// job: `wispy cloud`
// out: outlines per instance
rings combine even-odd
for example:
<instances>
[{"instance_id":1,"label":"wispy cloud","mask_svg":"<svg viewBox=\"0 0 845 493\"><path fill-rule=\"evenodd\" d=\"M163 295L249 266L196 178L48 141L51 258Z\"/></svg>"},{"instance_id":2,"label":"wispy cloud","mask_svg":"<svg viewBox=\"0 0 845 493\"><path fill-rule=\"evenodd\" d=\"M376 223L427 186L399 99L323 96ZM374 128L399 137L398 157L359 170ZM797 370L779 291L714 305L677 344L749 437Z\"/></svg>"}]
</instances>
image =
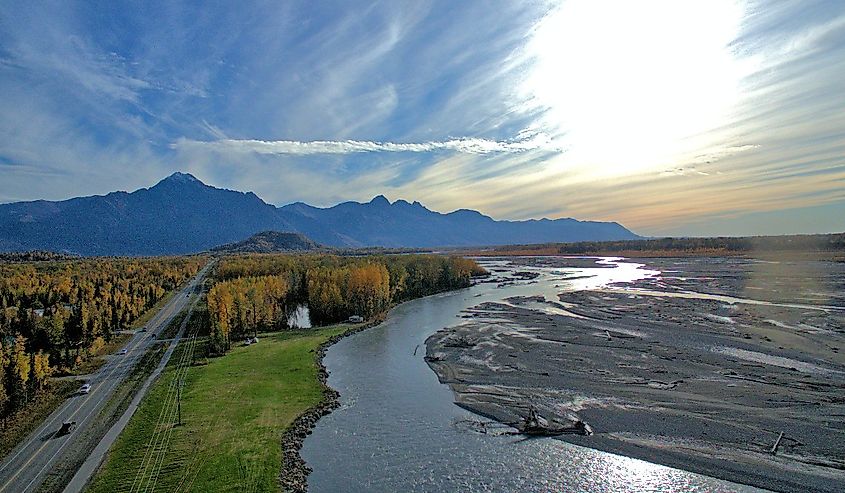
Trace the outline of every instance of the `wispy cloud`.
<instances>
[{"instance_id":1,"label":"wispy cloud","mask_svg":"<svg viewBox=\"0 0 845 493\"><path fill-rule=\"evenodd\" d=\"M505 154L539 150L559 153L566 151L560 146L555 144L548 138L542 135L536 135L528 139L505 141L499 141L477 138L460 138L441 141L433 141L414 143L404 143L348 140L340 141L298 141L284 140L272 141L223 139L212 141L203 141L180 139L171 145L178 150L202 149L215 152L228 153L252 153L270 155L299 155L371 153L382 152L396 152L425 153L439 151L450 151L469 154Z\"/></svg>"},{"instance_id":2,"label":"wispy cloud","mask_svg":"<svg viewBox=\"0 0 845 493\"><path fill-rule=\"evenodd\" d=\"M323 206L382 193L392 198L419 199L436 211L470 207L498 218L564 217L617 220L643 234L718 232L726 215L815 207L828 211L815 222L784 224L781 230L823 230L822 221L840 227L845 208L845 91L845 3L819 0L716 0L691 7L671 2L592 2L585 0L498 3L496 9L483 2L347 2L337 8L300 0L271 8L258 4L196 8L189 2L174 0L139 13L117 6L64 3L4 7L0 25L0 200L51 199L145 186L179 168L213 185L255 192L277 205L299 200ZM749 234L758 226L748 218Z\"/></svg>"}]
</instances>

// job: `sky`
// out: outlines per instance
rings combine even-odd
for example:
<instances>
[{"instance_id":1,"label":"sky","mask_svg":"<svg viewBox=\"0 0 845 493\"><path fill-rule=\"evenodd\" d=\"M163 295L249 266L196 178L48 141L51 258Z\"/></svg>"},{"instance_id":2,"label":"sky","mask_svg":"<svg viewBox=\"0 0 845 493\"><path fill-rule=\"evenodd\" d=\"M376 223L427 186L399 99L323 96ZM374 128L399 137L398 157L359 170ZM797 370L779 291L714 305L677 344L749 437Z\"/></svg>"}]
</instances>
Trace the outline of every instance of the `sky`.
<instances>
[{"instance_id":1,"label":"sky","mask_svg":"<svg viewBox=\"0 0 845 493\"><path fill-rule=\"evenodd\" d=\"M488 1L363 1L209 2L143 2L0 2L0 202L64 198L148 187L175 171L189 172L212 186L253 192L276 206L298 201L326 207L347 200L366 201L376 195L421 202L433 210L476 209L497 219L560 218L618 221L639 234L699 236L845 232L845 1L638 0Z\"/></svg>"}]
</instances>

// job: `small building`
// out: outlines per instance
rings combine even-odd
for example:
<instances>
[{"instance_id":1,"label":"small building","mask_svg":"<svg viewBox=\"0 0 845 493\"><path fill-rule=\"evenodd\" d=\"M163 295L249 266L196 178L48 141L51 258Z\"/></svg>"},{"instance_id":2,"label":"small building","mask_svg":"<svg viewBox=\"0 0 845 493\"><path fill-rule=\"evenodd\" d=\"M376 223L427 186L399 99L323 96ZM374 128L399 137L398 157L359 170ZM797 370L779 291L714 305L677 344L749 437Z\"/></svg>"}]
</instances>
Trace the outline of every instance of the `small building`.
<instances>
[{"instance_id":1,"label":"small building","mask_svg":"<svg viewBox=\"0 0 845 493\"><path fill-rule=\"evenodd\" d=\"M39 317L43 317L45 312L45 309L41 308L37 308L32 310L35 315Z\"/></svg>"},{"instance_id":2,"label":"small building","mask_svg":"<svg viewBox=\"0 0 845 493\"><path fill-rule=\"evenodd\" d=\"M353 315L349 317L348 321L351 323L361 323L364 321L363 317L362 317L358 315Z\"/></svg>"}]
</instances>

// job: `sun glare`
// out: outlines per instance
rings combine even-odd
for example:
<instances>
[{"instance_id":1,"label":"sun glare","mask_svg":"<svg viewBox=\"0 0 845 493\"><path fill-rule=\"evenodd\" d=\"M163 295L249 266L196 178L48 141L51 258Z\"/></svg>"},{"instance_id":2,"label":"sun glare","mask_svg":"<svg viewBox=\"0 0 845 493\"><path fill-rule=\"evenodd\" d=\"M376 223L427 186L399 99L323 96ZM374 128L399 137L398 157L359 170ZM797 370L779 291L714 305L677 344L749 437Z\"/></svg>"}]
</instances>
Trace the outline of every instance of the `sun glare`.
<instances>
[{"instance_id":1,"label":"sun glare","mask_svg":"<svg viewBox=\"0 0 845 493\"><path fill-rule=\"evenodd\" d=\"M737 36L742 18L742 7L730 1L684 2L671 0L646 2L569 0L549 12L536 27L528 44L532 67L524 83L525 95L545 111L544 124L569 149L566 162L589 169L593 176L619 176L675 165L686 154L707 148L709 143L703 133L724 123L738 99L738 84L742 74L742 66L728 46Z\"/></svg>"}]
</instances>

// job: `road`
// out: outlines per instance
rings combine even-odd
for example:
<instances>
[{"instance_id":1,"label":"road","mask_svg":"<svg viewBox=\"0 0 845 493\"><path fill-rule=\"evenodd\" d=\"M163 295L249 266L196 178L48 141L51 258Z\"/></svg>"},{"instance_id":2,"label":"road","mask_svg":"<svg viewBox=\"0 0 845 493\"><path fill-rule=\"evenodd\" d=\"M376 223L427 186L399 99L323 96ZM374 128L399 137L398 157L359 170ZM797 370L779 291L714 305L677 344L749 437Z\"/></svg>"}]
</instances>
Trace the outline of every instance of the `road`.
<instances>
[{"instance_id":1,"label":"road","mask_svg":"<svg viewBox=\"0 0 845 493\"><path fill-rule=\"evenodd\" d=\"M129 351L125 356L112 356L107 363L87 381L93 386L89 394L78 394L68 399L58 408L23 442L11 452L0 464L0 493L26 493L37 489L51 470L64 456L77 448L76 442L84 437L90 439L98 415L119 385L141 359L148 348L157 342L151 336L151 332L159 333L167 327L175 317L185 309L190 299L189 295L196 290L210 267L209 263L147 323L148 332L136 332L124 347ZM56 432L64 421L76 421L76 427L70 434L56 437ZM168 351L164 357L168 357L173 351Z\"/></svg>"},{"instance_id":2,"label":"road","mask_svg":"<svg viewBox=\"0 0 845 493\"><path fill-rule=\"evenodd\" d=\"M181 340L186 329L191 312L200 297L196 297L174 338L167 340L159 340L159 343L169 343L168 348L154 371L148 376L143 385L136 393L129 405L121 417L109 430L103 437L85 461L79 468L62 493L81 493L101 464L111 446L123 430L140 404L141 401L151 385L156 380L167 365L170 358Z\"/></svg>"}]
</instances>

